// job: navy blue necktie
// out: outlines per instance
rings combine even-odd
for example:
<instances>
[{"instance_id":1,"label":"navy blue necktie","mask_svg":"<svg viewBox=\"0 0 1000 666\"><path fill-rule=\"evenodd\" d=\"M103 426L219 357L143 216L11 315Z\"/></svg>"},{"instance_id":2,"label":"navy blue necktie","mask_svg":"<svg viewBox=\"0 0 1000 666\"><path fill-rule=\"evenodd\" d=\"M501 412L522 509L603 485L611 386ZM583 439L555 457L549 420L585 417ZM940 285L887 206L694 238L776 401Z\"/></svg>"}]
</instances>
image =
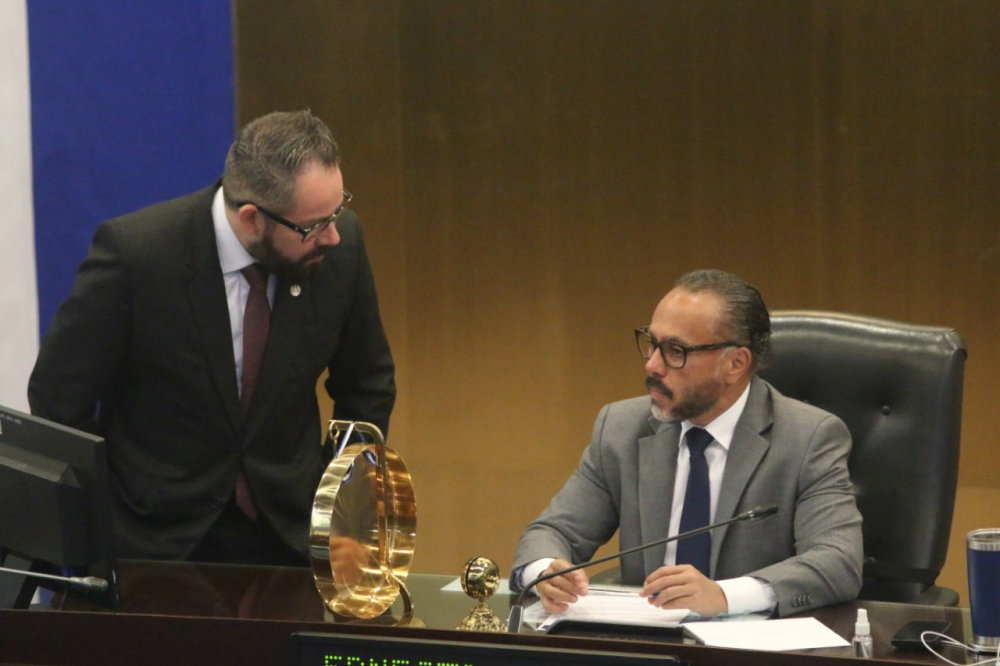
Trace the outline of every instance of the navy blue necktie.
<instances>
[{"instance_id":1,"label":"navy blue necktie","mask_svg":"<svg viewBox=\"0 0 1000 666\"><path fill-rule=\"evenodd\" d=\"M694 427L685 434L689 452L690 468L679 530L680 533L706 526L710 523L710 487L707 461L704 454L707 447L714 439L705 429ZM707 577L710 573L711 538L709 531L677 542L676 564L691 564Z\"/></svg>"}]
</instances>

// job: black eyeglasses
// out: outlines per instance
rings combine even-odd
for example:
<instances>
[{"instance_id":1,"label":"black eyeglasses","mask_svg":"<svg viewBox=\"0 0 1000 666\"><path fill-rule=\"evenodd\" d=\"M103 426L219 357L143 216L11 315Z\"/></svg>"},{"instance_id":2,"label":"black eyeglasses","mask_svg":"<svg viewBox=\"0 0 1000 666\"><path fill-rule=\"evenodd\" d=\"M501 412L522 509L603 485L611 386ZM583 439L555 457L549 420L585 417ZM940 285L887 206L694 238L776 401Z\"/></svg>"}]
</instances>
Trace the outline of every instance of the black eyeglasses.
<instances>
[{"instance_id":1,"label":"black eyeglasses","mask_svg":"<svg viewBox=\"0 0 1000 666\"><path fill-rule=\"evenodd\" d=\"M658 342L650 333L648 327L634 330L637 345L641 355L648 360L658 349L665 364L669 367L675 369L680 369L685 366L688 353L716 350L731 347L745 346L737 342L732 341L692 346L687 346L670 342Z\"/></svg>"},{"instance_id":2,"label":"black eyeglasses","mask_svg":"<svg viewBox=\"0 0 1000 666\"><path fill-rule=\"evenodd\" d=\"M262 213L277 223L290 229L301 235L303 243L319 235L331 224L335 223L341 214L345 211L348 204L352 201L353 197L348 190L343 190L343 203L328 217L306 227L301 226L286 219L251 201L234 202L233 205L238 208L244 205L253 205Z\"/></svg>"}]
</instances>

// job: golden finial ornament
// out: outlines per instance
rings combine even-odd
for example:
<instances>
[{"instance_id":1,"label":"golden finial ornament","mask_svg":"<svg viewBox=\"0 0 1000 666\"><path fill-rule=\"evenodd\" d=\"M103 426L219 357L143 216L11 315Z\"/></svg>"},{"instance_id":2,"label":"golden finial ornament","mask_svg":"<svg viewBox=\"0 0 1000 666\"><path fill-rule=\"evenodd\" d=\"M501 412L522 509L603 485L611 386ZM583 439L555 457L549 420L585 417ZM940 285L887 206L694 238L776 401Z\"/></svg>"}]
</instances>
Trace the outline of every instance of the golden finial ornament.
<instances>
[{"instance_id":1,"label":"golden finial ornament","mask_svg":"<svg viewBox=\"0 0 1000 666\"><path fill-rule=\"evenodd\" d=\"M493 611L486 602L497 590L500 584L500 570L496 563L485 557L474 557L466 562L461 579L461 584L464 592L478 602L470 613L456 629L470 631L506 632L506 625Z\"/></svg>"}]
</instances>

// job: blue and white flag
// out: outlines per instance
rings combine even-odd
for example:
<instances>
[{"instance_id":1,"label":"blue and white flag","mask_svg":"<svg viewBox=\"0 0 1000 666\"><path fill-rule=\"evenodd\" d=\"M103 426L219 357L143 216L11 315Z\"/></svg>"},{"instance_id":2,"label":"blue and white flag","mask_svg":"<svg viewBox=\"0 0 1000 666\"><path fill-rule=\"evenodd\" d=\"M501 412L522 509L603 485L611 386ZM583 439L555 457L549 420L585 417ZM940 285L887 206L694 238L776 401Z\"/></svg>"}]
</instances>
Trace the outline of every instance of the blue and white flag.
<instances>
[{"instance_id":1,"label":"blue and white flag","mask_svg":"<svg viewBox=\"0 0 1000 666\"><path fill-rule=\"evenodd\" d=\"M0 2L0 404L27 412L26 384L38 347L38 310L33 229L29 86L26 10L22 1Z\"/></svg>"},{"instance_id":2,"label":"blue and white flag","mask_svg":"<svg viewBox=\"0 0 1000 666\"><path fill-rule=\"evenodd\" d=\"M27 410L26 387L40 341L59 304L67 296L97 225L103 220L209 185L221 175L225 153L234 136L234 81L231 4L228 0L174 0L162 3L124 3L119 0L0 0L0 405Z\"/></svg>"}]
</instances>

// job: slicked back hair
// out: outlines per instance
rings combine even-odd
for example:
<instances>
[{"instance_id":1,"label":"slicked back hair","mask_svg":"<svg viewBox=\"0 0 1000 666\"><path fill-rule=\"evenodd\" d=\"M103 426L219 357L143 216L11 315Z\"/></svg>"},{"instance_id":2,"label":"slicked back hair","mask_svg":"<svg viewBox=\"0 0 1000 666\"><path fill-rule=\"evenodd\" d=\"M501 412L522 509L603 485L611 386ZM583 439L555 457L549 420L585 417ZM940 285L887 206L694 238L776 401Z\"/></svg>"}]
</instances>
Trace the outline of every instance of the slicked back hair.
<instances>
[{"instance_id":1,"label":"slicked back hair","mask_svg":"<svg viewBox=\"0 0 1000 666\"><path fill-rule=\"evenodd\" d=\"M726 328L725 336L749 348L753 357L753 366L755 370L766 367L771 358L771 328L769 312L760 293L755 287L736 275L718 270L697 270L686 274L676 281L675 286L691 292L710 292L722 297L724 304L723 324Z\"/></svg>"},{"instance_id":2,"label":"slicked back hair","mask_svg":"<svg viewBox=\"0 0 1000 666\"><path fill-rule=\"evenodd\" d=\"M223 179L224 198L231 209L237 201L251 201L283 215L294 207L297 177L304 167L315 162L327 168L340 165L339 149L328 127L308 110L291 112L274 112L251 121L239 133L227 154Z\"/></svg>"}]
</instances>

